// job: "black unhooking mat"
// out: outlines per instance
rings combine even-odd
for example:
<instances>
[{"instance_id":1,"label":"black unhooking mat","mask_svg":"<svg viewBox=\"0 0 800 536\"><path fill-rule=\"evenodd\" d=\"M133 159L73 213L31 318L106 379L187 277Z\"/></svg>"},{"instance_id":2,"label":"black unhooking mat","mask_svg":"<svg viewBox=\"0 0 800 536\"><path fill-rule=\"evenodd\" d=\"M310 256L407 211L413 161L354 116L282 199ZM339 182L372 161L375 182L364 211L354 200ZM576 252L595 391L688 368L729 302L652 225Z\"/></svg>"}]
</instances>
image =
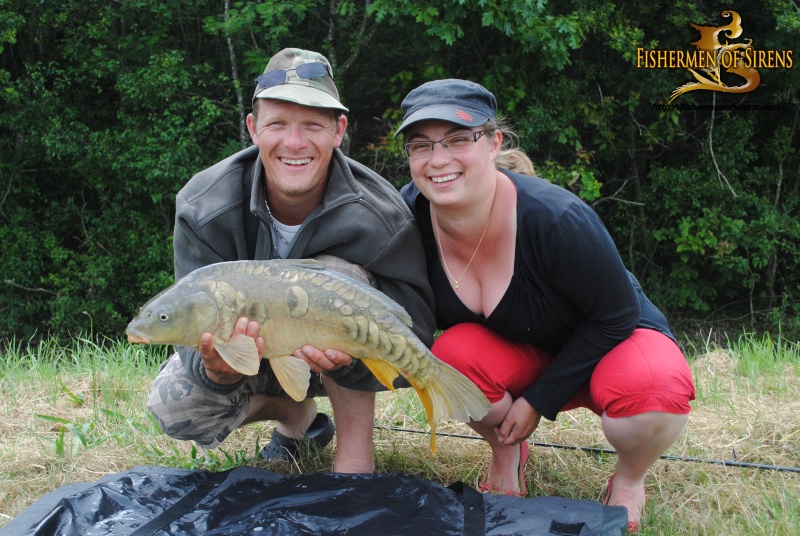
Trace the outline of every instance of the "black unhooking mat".
<instances>
[{"instance_id":1,"label":"black unhooking mat","mask_svg":"<svg viewBox=\"0 0 800 536\"><path fill-rule=\"evenodd\" d=\"M628 515L623 507L604 506L600 502L552 497L522 498L481 494L461 482L446 487L412 475L393 473L358 475L324 473L284 475L253 467L242 467L219 473L142 466L106 477L97 482L65 485L41 498L0 531L0 535L62 536L127 535L348 535L414 535L561 535L580 536L625 534Z\"/></svg>"}]
</instances>

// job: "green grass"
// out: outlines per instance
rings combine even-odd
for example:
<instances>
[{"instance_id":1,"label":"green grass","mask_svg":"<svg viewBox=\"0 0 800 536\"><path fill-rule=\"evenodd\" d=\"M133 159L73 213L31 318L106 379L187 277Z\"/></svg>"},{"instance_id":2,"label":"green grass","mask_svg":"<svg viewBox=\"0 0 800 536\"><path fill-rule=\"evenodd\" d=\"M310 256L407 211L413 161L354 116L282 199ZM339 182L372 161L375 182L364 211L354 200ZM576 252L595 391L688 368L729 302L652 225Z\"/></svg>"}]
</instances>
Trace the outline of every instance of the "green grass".
<instances>
[{"instance_id":1,"label":"green grass","mask_svg":"<svg viewBox=\"0 0 800 536\"><path fill-rule=\"evenodd\" d=\"M268 439L274 424L260 423L237 430L219 449L207 452L163 435L145 408L146 392L167 352L165 348L134 346L120 342L80 338L65 346L48 340L30 347L9 341L0 342L0 490L0 527L44 494L69 482L94 481L104 475L143 465L218 470L244 465L265 466L257 454ZM689 352L698 393L688 427L667 455L706 460L728 460L800 468L800 350L796 343L744 334L719 349L706 344ZM800 524L800 473L662 459L654 465L646 481L648 501L646 534L792 535ZM446 485L459 480L475 486L488 460L488 449L481 440L455 436L475 434L461 422L440 424L437 456L430 455L427 433L404 432L397 429L428 431L423 409L412 390L379 394L374 437L377 471L412 473ZM557 422L543 422L536 434L526 475L531 496L552 495L591 500L600 499L616 460L613 454L550 446L609 448L595 416L584 409L560 414ZM280 463L269 466L271 470L290 473L331 470L333 448L303 455L296 464ZM321 409L330 411L327 399L319 399Z\"/></svg>"}]
</instances>

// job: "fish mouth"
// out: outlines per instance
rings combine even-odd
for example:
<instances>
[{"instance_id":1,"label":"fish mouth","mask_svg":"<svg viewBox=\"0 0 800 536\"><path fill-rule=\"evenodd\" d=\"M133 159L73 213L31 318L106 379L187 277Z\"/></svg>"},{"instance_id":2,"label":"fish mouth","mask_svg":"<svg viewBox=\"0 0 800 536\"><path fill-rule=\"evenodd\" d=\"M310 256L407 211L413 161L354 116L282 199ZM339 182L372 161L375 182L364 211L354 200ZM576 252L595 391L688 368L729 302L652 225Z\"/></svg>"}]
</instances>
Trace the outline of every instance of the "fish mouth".
<instances>
[{"instance_id":1,"label":"fish mouth","mask_svg":"<svg viewBox=\"0 0 800 536\"><path fill-rule=\"evenodd\" d=\"M126 333L128 342L135 344L149 344L150 340L143 335L129 328Z\"/></svg>"}]
</instances>

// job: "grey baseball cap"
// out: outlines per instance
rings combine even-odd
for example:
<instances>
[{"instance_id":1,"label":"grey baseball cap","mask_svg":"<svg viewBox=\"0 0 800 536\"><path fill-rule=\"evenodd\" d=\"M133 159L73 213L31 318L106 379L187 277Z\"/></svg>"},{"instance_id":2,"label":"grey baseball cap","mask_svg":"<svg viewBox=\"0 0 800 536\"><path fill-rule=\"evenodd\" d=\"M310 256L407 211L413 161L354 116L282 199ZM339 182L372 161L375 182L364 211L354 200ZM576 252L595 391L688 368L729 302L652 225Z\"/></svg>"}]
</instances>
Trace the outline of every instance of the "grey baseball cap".
<instances>
[{"instance_id":1,"label":"grey baseball cap","mask_svg":"<svg viewBox=\"0 0 800 536\"><path fill-rule=\"evenodd\" d=\"M270 60L264 72L256 81L257 85L253 97L253 105L256 99L277 99L312 107L329 108L348 112L347 108L341 104L336 86L333 80L333 71L326 57L316 52L294 48L286 48L274 55Z\"/></svg>"},{"instance_id":2,"label":"grey baseball cap","mask_svg":"<svg viewBox=\"0 0 800 536\"><path fill-rule=\"evenodd\" d=\"M481 85L470 81L458 79L444 79L428 82L411 91L402 102L401 107L405 113L403 121L395 135L399 134L409 126L423 120L436 119L450 122L469 127L478 126L495 117L497 104L494 95Z\"/></svg>"}]
</instances>

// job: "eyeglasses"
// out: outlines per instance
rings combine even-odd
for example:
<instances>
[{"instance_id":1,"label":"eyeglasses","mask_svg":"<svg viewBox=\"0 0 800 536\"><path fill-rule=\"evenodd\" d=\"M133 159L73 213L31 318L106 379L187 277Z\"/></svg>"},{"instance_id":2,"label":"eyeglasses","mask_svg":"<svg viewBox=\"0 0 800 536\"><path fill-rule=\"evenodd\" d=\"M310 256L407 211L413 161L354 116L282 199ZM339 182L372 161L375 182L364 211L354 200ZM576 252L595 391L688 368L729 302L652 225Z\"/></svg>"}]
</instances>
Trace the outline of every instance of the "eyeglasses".
<instances>
[{"instance_id":1,"label":"eyeglasses","mask_svg":"<svg viewBox=\"0 0 800 536\"><path fill-rule=\"evenodd\" d=\"M328 74L326 64L319 62L313 62L300 65L296 68L281 70L275 70L267 72L257 77L256 82L260 88L266 89L283 84L288 81L288 72L295 71L296 75L299 79L310 79L322 77Z\"/></svg>"},{"instance_id":2,"label":"eyeglasses","mask_svg":"<svg viewBox=\"0 0 800 536\"><path fill-rule=\"evenodd\" d=\"M449 136L436 141L412 141L403 145L404 150L408 158L412 160L428 157L432 154L434 146L438 143L451 154L455 154L462 153L469 149L474 143L486 133L485 129L478 131L471 131L467 133L461 133Z\"/></svg>"}]
</instances>

